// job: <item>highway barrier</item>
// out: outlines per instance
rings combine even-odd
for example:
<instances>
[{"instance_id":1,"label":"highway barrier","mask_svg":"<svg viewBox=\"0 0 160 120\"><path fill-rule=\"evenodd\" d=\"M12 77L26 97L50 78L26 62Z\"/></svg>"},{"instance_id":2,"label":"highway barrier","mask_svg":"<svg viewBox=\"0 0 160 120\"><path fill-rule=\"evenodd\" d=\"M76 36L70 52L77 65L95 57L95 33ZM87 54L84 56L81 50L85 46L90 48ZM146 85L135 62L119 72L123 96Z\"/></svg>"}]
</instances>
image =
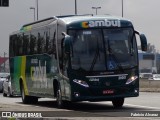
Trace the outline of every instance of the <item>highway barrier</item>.
<instances>
[{"instance_id":1,"label":"highway barrier","mask_svg":"<svg viewBox=\"0 0 160 120\"><path fill-rule=\"evenodd\" d=\"M140 91L143 92L160 92L160 80L152 80L144 79L140 79Z\"/></svg>"}]
</instances>

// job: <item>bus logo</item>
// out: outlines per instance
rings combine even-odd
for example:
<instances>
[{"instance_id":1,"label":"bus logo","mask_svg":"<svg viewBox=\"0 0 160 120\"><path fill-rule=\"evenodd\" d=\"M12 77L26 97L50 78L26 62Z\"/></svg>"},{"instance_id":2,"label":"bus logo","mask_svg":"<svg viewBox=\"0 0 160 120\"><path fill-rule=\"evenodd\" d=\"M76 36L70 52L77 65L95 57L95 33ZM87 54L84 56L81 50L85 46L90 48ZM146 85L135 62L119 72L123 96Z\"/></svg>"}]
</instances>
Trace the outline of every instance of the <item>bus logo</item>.
<instances>
[{"instance_id":1,"label":"bus logo","mask_svg":"<svg viewBox=\"0 0 160 120\"><path fill-rule=\"evenodd\" d=\"M86 21L81 23L82 27L85 28L99 27L121 27L121 24L119 20L108 20L106 19L104 20L90 21Z\"/></svg>"}]
</instances>

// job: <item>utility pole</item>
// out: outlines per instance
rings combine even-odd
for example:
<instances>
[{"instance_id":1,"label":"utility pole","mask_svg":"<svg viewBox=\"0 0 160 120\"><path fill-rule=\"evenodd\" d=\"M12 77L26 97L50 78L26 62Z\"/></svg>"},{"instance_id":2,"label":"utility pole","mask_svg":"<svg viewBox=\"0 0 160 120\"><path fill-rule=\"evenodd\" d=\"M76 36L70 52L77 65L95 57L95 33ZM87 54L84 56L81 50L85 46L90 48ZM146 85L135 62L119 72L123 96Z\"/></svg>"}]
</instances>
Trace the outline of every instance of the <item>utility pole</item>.
<instances>
[{"instance_id":1,"label":"utility pole","mask_svg":"<svg viewBox=\"0 0 160 120\"><path fill-rule=\"evenodd\" d=\"M122 18L123 16L123 0L122 1Z\"/></svg>"},{"instance_id":2,"label":"utility pole","mask_svg":"<svg viewBox=\"0 0 160 120\"><path fill-rule=\"evenodd\" d=\"M39 14L38 11L39 13L38 6L38 0L36 0L37 7L37 21L39 16L38 15Z\"/></svg>"},{"instance_id":3,"label":"utility pole","mask_svg":"<svg viewBox=\"0 0 160 120\"><path fill-rule=\"evenodd\" d=\"M77 15L77 0L75 0L75 15Z\"/></svg>"}]
</instances>

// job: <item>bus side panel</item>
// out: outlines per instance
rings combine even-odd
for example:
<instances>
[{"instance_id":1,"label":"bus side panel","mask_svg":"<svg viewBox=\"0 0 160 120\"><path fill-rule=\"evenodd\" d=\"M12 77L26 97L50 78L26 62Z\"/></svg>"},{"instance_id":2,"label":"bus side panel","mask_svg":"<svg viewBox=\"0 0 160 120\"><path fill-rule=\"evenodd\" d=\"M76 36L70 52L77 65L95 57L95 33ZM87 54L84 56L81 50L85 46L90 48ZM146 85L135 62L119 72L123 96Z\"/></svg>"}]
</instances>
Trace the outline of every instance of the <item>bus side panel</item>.
<instances>
[{"instance_id":1,"label":"bus side panel","mask_svg":"<svg viewBox=\"0 0 160 120\"><path fill-rule=\"evenodd\" d=\"M12 88L14 90L14 94L20 94L20 86L19 81L21 74L21 65L22 61L21 63L22 59L21 57L13 57L15 58L10 58L10 68L11 80L12 84L11 82Z\"/></svg>"},{"instance_id":2,"label":"bus side panel","mask_svg":"<svg viewBox=\"0 0 160 120\"><path fill-rule=\"evenodd\" d=\"M55 68L56 62L51 56L47 55L40 54L42 55L27 56L27 63L26 74L27 84L29 89L29 93L30 93L35 96L44 96L52 95L53 97L53 78L55 75L57 71L56 66Z\"/></svg>"}]
</instances>

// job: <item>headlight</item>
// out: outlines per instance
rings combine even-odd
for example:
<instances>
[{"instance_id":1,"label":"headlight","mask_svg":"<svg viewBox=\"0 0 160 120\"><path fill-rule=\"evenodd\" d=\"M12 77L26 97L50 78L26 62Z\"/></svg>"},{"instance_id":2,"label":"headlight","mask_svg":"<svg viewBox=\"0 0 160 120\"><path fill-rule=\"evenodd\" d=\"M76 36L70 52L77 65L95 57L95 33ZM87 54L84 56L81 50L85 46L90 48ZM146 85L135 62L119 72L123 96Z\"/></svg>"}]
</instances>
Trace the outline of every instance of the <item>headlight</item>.
<instances>
[{"instance_id":1,"label":"headlight","mask_svg":"<svg viewBox=\"0 0 160 120\"><path fill-rule=\"evenodd\" d=\"M89 87L89 86L86 81L75 79L72 81L74 82L85 87Z\"/></svg>"},{"instance_id":2,"label":"headlight","mask_svg":"<svg viewBox=\"0 0 160 120\"><path fill-rule=\"evenodd\" d=\"M126 84L129 84L136 80L138 77L139 76L134 76L130 77L127 81Z\"/></svg>"}]
</instances>

